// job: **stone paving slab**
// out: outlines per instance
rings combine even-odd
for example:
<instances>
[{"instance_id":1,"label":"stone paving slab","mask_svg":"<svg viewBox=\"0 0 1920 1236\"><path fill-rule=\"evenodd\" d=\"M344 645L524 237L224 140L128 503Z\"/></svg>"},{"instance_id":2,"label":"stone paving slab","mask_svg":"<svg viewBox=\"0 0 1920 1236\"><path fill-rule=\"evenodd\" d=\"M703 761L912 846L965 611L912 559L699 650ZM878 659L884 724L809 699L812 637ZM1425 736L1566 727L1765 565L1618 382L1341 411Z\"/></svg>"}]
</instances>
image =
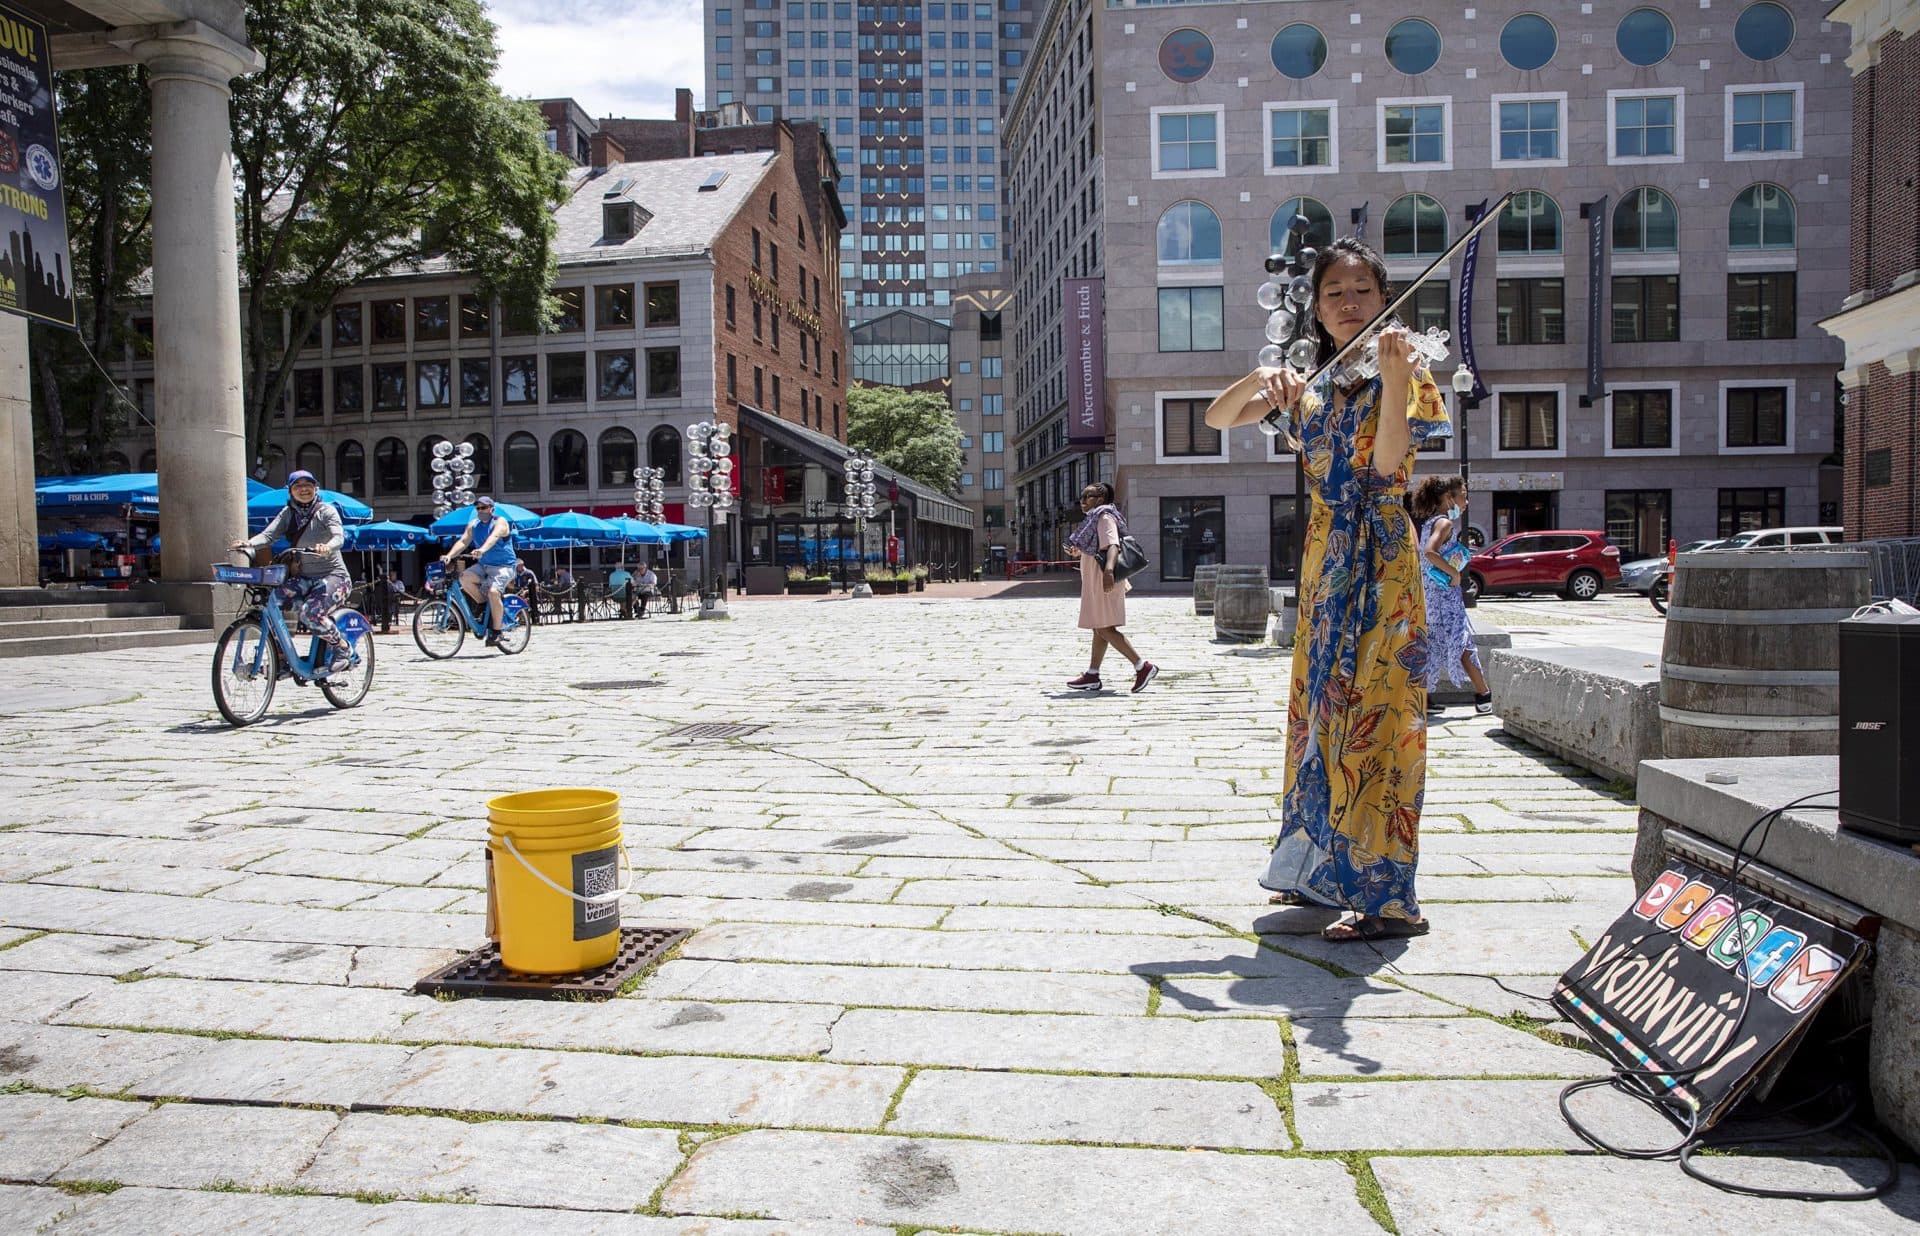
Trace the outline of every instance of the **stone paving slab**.
<instances>
[{"instance_id":1,"label":"stone paving slab","mask_svg":"<svg viewBox=\"0 0 1920 1236\"><path fill-rule=\"evenodd\" d=\"M1303 1019L1434 1016L1457 1014L1457 1009L1426 996L1369 977L1338 977L1299 961L1284 977L1223 979L1187 977L1168 978L1161 985L1161 1011L1190 1017L1253 1017Z\"/></svg>"},{"instance_id":2,"label":"stone paving slab","mask_svg":"<svg viewBox=\"0 0 1920 1236\"><path fill-rule=\"evenodd\" d=\"M762 964L675 960L664 965L642 985L644 995L711 1001L774 1000L839 1004L852 1006L1022 1012L1102 1013L1141 1014L1147 1009L1148 985L1133 976L1094 974L1051 974L888 967Z\"/></svg>"},{"instance_id":3,"label":"stone paving slab","mask_svg":"<svg viewBox=\"0 0 1920 1236\"><path fill-rule=\"evenodd\" d=\"M905 884L894 899L902 904L1041 906L1112 908L1139 908L1150 903L1148 899L1116 889L1084 884L1055 882L960 880L922 880Z\"/></svg>"},{"instance_id":4,"label":"stone paving slab","mask_svg":"<svg viewBox=\"0 0 1920 1236\"><path fill-rule=\"evenodd\" d=\"M764 900L747 897L662 896L622 901L623 922L684 926L718 922L812 923L836 925L911 927L935 927L950 910L942 906L902 906L867 902L803 899ZM833 897L837 879L821 881L827 887L811 891Z\"/></svg>"},{"instance_id":5,"label":"stone paving slab","mask_svg":"<svg viewBox=\"0 0 1920 1236\"><path fill-rule=\"evenodd\" d=\"M17 1182L40 1182L112 1138L119 1129L148 1112L148 1104L92 1098L70 1099L48 1095L25 1093L0 1095L0 1179ZM11 1226L6 1221L9 1204L24 1208L27 1200L10 1190L0 1192L0 1231L32 1231L32 1225Z\"/></svg>"},{"instance_id":6,"label":"stone paving slab","mask_svg":"<svg viewBox=\"0 0 1920 1236\"><path fill-rule=\"evenodd\" d=\"M263 1035L285 1038L372 1040L389 1037L418 1006L397 993L281 984L252 984L157 978L99 991L58 1016L59 1023L75 1025L137 1027Z\"/></svg>"},{"instance_id":7,"label":"stone paving slab","mask_svg":"<svg viewBox=\"0 0 1920 1236\"><path fill-rule=\"evenodd\" d=\"M67 885L113 891L136 891L196 897L245 879L242 873L216 868L179 865L136 865L123 861L95 860L73 864L51 874L34 876L34 882L40 884Z\"/></svg>"},{"instance_id":8,"label":"stone paving slab","mask_svg":"<svg viewBox=\"0 0 1920 1236\"><path fill-rule=\"evenodd\" d=\"M410 1048L366 1044L289 1042L276 1040L230 1040L209 1042L204 1049L147 1074L127 1088L141 1097L182 1097L196 1100L262 1104L315 1104L345 1108L372 1101L396 1084L413 1052Z\"/></svg>"},{"instance_id":9,"label":"stone paving slab","mask_svg":"<svg viewBox=\"0 0 1920 1236\"><path fill-rule=\"evenodd\" d=\"M1370 1161L1402 1236L1449 1236L1464 1231L1498 1232L1515 1236L1612 1236L1624 1232L1738 1232L1746 1236L1886 1236L1920 1225L1920 1180L1909 1170L1892 1196L1867 1203L1815 1203L1734 1195L1684 1177L1669 1163L1637 1162L1599 1157L1404 1158L1377 1156ZM1820 1163L1716 1158L1706 1161L1707 1170L1765 1187L1833 1191L1855 1191L1880 1176L1879 1164L1854 1159Z\"/></svg>"},{"instance_id":10,"label":"stone paving slab","mask_svg":"<svg viewBox=\"0 0 1920 1236\"><path fill-rule=\"evenodd\" d=\"M254 1189L290 1186L341 1119L332 1112L166 1103L131 1123L113 1139L55 1174L56 1180L112 1182L190 1188L226 1183Z\"/></svg>"},{"instance_id":11,"label":"stone paving slab","mask_svg":"<svg viewBox=\"0 0 1920 1236\"><path fill-rule=\"evenodd\" d=\"M74 974L116 975L135 972L191 950L192 946L174 941L100 935L83 935L63 932L46 935L0 952L0 970L30 970Z\"/></svg>"},{"instance_id":12,"label":"stone paving slab","mask_svg":"<svg viewBox=\"0 0 1920 1236\"><path fill-rule=\"evenodd\" d=\"M91 1197L70 1195L56 1188L38 1188L21 1185L0 1184L0 1231L37 1233L46 1229L59 1217L69 1214L98 1199Z\"/></svg>"},{"instance_id":13,"label":"stone paving slab","mask_svg":"<svg viewBox=\"0 0 1920 1236\"><path fill-rule=\"evenodd\" d=\"M1284 1069L1284 1044L1276 1026L1255 1022L1195 1021L1171 1017L1151 1018L856 1009L847 1011L832 1027L830 1059L849 1062L942 1065L956 1068L1241 1077L1278 1076Z\"/></svg>"},{"instance_id":14,"label":"stone paving slab","mask_svg":"<svg viewBox=\"0 0 1920 1236\"><path fill-rule=\"evenodd\" d=\"M114 985L112 979L101 976L86 976L24 971L0 971L0 1021L18 1021L37 1022L49 1018L89 995L107 990Z\"/></svg>"},{"instance_id":15,"label":"stone paving slab","mask_svg":"<svg viewBox=\"0 0 1920 1236\"><path fill-rule=\"evenodd\" d=\"M354 966L355 950L347 946L333 945L269 943L246 941L221 941L152 964L148 970L155 975L194 978L344 985Z\"/></svg>"},{"instance_id":16,"label":"stone paving slab","mask_svg":"<svg viewBox=\"0 0 1920 1236\"><path fill-rule=\"evenodd\" d=\"M210 1047L211 1040L187 1035L142 1033L17 1022L0 1022L0 1086L18 1081L46 1089L58 1090L78 1086L109 1093L123 1091L153 1071L193 1057Z\"/></svg>"},{"instance_id":17,"label":"stone paving slab","mask_svg":"<svg viewBox=\"0 0 1920 1236\"><path fill-rule=\"evenodd\" d=\"M1007 906L958 906L938 922L943 931L1026 931L1052 934L1073 933L1113 935L1150 935L1199 936L1224 934L1218 926L1181 915L1152 910L1013 907Z\"/></svg>"},{"instance_id":18,"label":"stone paving slab","mask_svg":"<svg viewBox=\"0 0 1920 1236\"><path fill-rule=\"evenodd\" d=\"M760 1131L724 1138L702 1147L662 1196L669 1211L754 1212L793 1218L843 1217L875 1223L1106 1236L1143 1229L1144 1215L1177 1215L1183 1233L1237 1236L1268 1229L1276 1216L1312 1214L1316 1233L1378 1236L1379 1228L1355 1199L1352 1180L1338 1163L1257 1156L1080 1147L1011 1145L966 1141Z\"/></svg>"},{"instance_id":19,"label":"stone paving slab","mask_svg":"<svg viewBox=\"0 0 1920 1236\"><path fill-rule=\"evenodd\" d=\"M1599 1056L1553 1044L1485 1018L1380 1018L1348 1017L1337 1025L1317 1024L1298 1043L1299 1074L1304 1078L1415 1075L1442 1078L1517 1076L1579 1078L1605 1070Z\"/></svg>"},{"instance_id":20,"label":"stone paving slab","mask_svg":"<svg viewBox=\"0 0 1920 1236\"><path fill-rule=\"evenodd\" d=\"M1251 1083L1162 1078L1079 1077L1038 1074L931 1070L918 1073L909 1083L886 1127L891 1132L962 1134L1004 1140L1273 1150L1293 1148L1278 1107L1266 1093Z\"/></svg>"},{"instance_id":21,"label":"stone paving slab","mask_svg":"<svg viewBox=\"0 0 1920 1236\"><path fill-rule=\"evenodd\" d=\"M827 1054L842 1008L824 1004L730 1002L722 1004L630 997L599 1004L471 999L431 1004L408 1020L392 1037L404 1042L488 1044L630 1052L812 1057Z\"/></svg>"},{"instance_id":22,"label":"stone paving slab","mask_svg":"<svg viewBox=\"0 0 1920 1236\"><path fill-rule=\"evenodd\" d=\"M643 1205L683 1162L676 1131L542 1121L469 1122L445 1118L354 1114L346 1117L298 1178L301 1187L329 1193L376 1193L409 1198L428 1197L487 1204L584 1210L631 1211Z\"/></svg>"},{"instance_id":23,"label":"stone paving slab","mask_svg":"<svg viewBox=\"0 0 1920 1236\"><path fill-rule=\"evenodd\" d=\"M755 1125L771 1127L877 1128L905 1071L891 1067L690 1057L634 1057L582 1052L442 1046L423 1049L409 1060L400 1080L377 1099L384 1106L704 1125Z\"/></svg>"},{"instance_id":24,"label":"stone paving slab","mask_svg":"<svg viewBox=\"0 0 1920 1236\"><path fill-rule=\"evenodd\" d=\"M1427 1150L1431 1151L1590 1150L1563 1120L1557 1106L1563 1080L1416 1080L1396 1082L1297 1083L1292 1087L1295 1127L1305 1150ZM1679 1139L1676 1127L1647 1107L1613 1090L1595 1089L1575 1095L1569 1106L1577 1117L1615 1145L1650 1148L1670 1145Z\"/></svg>"}]
</instances>

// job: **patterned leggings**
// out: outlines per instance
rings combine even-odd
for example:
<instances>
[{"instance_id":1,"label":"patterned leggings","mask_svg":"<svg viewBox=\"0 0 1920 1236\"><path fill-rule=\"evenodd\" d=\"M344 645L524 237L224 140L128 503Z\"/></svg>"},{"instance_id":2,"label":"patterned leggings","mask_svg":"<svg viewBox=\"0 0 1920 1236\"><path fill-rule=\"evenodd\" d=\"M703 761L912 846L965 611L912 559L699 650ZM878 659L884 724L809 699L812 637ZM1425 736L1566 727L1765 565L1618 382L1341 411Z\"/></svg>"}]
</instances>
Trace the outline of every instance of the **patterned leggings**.
<instances>
[{"instance_id":1,"label":"patterned leggings","mask_svg":"<svg viewBox=\"0 0 1920 1236\"><path fill-rule=\"evenodd\" d=\"M352 587L348 574L337 572L323 577L290 577L275 589L275 597L283 604L297 604L299 617L309 629L327 644L337 649L346 648L346 642L330 616L343 603Z\"/></svg>"}]
</instances>

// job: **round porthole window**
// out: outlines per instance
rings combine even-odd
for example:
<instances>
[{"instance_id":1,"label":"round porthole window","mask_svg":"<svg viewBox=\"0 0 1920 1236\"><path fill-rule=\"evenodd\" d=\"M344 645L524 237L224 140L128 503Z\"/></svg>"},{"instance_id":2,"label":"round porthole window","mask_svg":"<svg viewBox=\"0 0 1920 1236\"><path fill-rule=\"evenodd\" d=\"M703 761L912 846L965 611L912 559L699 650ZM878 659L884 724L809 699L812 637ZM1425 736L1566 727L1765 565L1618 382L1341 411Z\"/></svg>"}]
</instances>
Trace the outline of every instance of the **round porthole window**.
<instances>
[{"instance_id":1,"label":"round porthole window","mask_svg":"<svg viewBox=\"0 0 1920 1236\"><path fill-rule=\"evenodd\" d=\"M1634 10L1621 19L1616 31L1616 43L1621 55L1632 64L1643 67L1658 64L1671 53L1675 40L1674 28L1668 16L1657 9L1641 8Z\"/></svg>"},{"instance_id":2,"label":"round porthole window","mask_svg":"<svg viewBox=\"0 0 1920 1236\"><path fill-rule=\"evenodd\" d=\"M1755 3L1742 12L1735 25L1735 42L1740 51L1754 61L1769 61L1783 55L1793 43L1795 28L1793 17L1776 3Z\"/></svg>"},{"instance_id":3,"label":"round porthole window","mask_svg":"<svg viewBox=\"0 0 1920 1236\"><path fill-rule=\"evenodd\" d=\"M1441 50L1441 39L1434 26L1422 19L1408 18L1397 23L1390 29L1385 42L1385 51L1390 64L1399 72L1409 75L1424 74L1436 64Z\"/></svg>"},{"instance_id":4,"label":"round porthole window","mask_svg":"<svg viewBox=\"0 0 1920 1236\"><path fill-rule=\"evenodd\" d=\"M1271 59L1276 69L1288 78L1303 79L1311 77L1323 67L1327 57L1327 44L1320 31L1309 23L1294 23L1285 27L1275 35L1270 48Z\"/></svg>"},{"instance_id":5,"label":"round porthole window","mask_svg":"<svg viewBox=\"0 0 1920 1236\"><path fill-rule=\"evenodd\" d=\"M1500 35L1500 48L1502 56L1512 67L1525 71L1539 70L1551 61L1557 49L1557 36L1553 26L1545 17L1530 13L1515 16L1506 23Z\"/></svg>"},{"instance_id":6,"label":"round porthole window","mask_svg":"<svg viewBox=\"0 0 1920 1236\"><path fill-rule=\"evenodd\" d=\"M1167 34L1159 49L1159 65L1169 79L1182 84L1197 82L1206 76L1214 62L1214 49L1208 37L1198 30L1184 28Z\"/></svg>"}]
</instances>

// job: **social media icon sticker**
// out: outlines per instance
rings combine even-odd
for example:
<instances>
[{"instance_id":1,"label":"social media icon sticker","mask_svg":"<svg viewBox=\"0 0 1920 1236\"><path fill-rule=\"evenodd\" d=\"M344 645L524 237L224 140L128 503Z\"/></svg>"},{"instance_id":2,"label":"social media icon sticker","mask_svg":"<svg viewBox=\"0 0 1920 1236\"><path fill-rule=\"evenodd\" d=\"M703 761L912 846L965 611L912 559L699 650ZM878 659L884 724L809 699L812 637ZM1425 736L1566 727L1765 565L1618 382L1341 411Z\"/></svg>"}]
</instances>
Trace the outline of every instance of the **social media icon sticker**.
<instances>
[{"instance_id":1,"label":"social media icon sticker","mask_svg":"<svg viewBox=\"0 0 1920 1236\"><path fill-rule=\"evenodd\" d=\"M1805 1012L1837 978L1845 967L1845 960L1820 945L1814 944L1803 949L1781 971L1768 990L1769 998L1792 1013Z\"/></svg>"},{"instance_id":2,"label":"social media icon sticker","mask_svg":"<svg viewBox=\"0 0 1920 1236\"><path fill-rule=\"evenodd\" d=\"M1772 926L1772 918L1758 911L1748 909L1740 914L1737 923L1716 939L1706 953L1707 958L1723 968L1731 969L1739 964L1750 948L1760 940Z\"/></svg>"},{"instance_id":3,"label":"social media icon sticker","mask_svg":"<svg viewBox=\"0 0 1920 1236\"><path fill-rule=\"evenodd\" d=\"M1684 877L1678 873L1669 871L1663 874L1647 889L1634 909L1634 913L1643 919L1650 920L1664 908L1685 883Z\"/></svg>"},{"instance_id":4,"label":"social media icon sticker","mask_svg":"<svg viewBox=\"0 0 1920 1236\"><path fill-rule=\"evenodd\" d=\"M1805 934L1783 927L1774 927L1748 955L1747 966L1750 985L1756 988L1765 987L1794 957L1806 943Z\"/></svg>"},{"instance_id":5,"label":"social media icon sticker","mask_svg":"<svg viewBox=\"0 0 1920 1236\"><path fill-rule=\"evenodd\" d=\"M1737 908L1732 898L1723 894L1715 896L1690 919L1682 930L1682 939L1694 949L1704 949L1733 917Z\"/></svg>"},{"instance_id":6,"label":"social media icon sticker","mask_svg":"<svg viewBox=\"0 0 1920 1236\"><path fill-rule=\"evenodd\" d=\"M1695 880L1677 893L1659 916L1658 922L1662 926L1676 930L1681 928L1703 907L1713 894L1712 888L1704 883Z\"/></svg>"}]
</instances>

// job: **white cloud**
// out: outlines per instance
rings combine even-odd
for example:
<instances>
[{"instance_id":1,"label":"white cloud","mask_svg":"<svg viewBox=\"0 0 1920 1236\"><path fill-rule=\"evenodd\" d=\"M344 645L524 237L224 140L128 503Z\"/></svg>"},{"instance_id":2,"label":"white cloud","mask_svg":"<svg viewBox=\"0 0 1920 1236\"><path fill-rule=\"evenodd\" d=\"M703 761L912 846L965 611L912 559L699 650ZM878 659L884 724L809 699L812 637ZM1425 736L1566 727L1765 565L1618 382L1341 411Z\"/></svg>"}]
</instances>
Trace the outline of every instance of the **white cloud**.
<instances>
[{"instance_id":1,"label":"white cloud","mask_svg":"<svg viewBox=\"0 0 1920 1236\"><path fill-rule=\"evenodd\" d=\"M703 15L700 0L485 0L489 15L499 28L500 62L495 81L509 96L537 98L573 97L591 116L671 118L675 87L691 88L697 107L704 103Z\"/></svg>"}]
</instances>

